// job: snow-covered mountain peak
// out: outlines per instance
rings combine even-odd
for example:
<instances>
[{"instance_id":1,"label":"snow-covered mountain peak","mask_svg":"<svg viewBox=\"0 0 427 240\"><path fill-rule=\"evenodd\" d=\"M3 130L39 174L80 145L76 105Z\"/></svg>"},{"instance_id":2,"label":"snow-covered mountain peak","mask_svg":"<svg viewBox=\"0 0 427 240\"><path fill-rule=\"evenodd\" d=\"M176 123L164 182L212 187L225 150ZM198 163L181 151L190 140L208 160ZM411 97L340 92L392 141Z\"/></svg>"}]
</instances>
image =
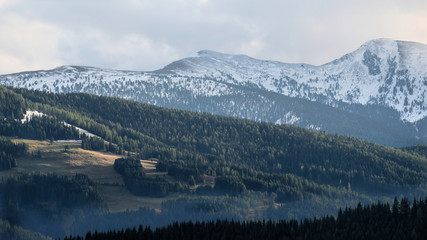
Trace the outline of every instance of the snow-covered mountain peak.
<instances>
[{"instance_id":1,"label":"snow-covered mountain peak","mask_svg":"<svg viewBox=\"0 0 427 240\"><path fill-rule=\"evenodd\" d=\"M254 59L244 55L234 55L224 54L208 50L199 51L197 57L186 58L173 63L173 68L170 68L175 74L200 78L212 78L219 82L255 87L293 97L305 98L314 101L319 101L332 105L338 101L349 103L368 104L376 104L392 108L400 112L402 120L414 122L427 116L427 79L427 46L422 44L382 38L369 41L356 50L338 59L320 66L313 66L305 64L290 64Z\"/></svg>"},{"instance_id":2,"label":"snow-covered mountain peak","mask_svg":"<svg viewBox=\"0 0 427 240\"><path fill-rule=\"evenodd\" d=\"M352 104L375 105L391 108L398 111L402 120L414 122L427 117L427 45L411 42L399 41L388 39L376 39L365 43L358 49L340 58L320 66L314 66L306 64L292 64L255 59L248 56L225 54L209 50L203 50L180 60L174 62L159 70L152 72L121 71L77 66L63 66L52 70L22 73L0 76L0 84L59 92L86 92L111 96L140 99L139 93L148 94L158 88L157 97L164 97L167 102L171 101L170 89L176 89L192 96L223 96L235 92L231 86L257 91L265 91L292 97L306 99L334 106L341 102Z\"/></svg>"},{"instance_id":3,"label":"snow-covered mountain peak","mask_svg":"<svg viewBox=\"0 0 427 240\"><path fill-rule=\"evenodd\" d=\"M397 40L390 39L386 38L378 38L380 39L375 39L368 41L361 45L361 48L380 49L389 49L393 50L396 46L397 42Z\"/></svg>"},{"instance_id":4,"label":"snow-covered mountain peak","mask_svg":"<svg viewBox=\"0 0 427 240\"><path fill-rule=\"evenodd\" d=\"M383 38L369 41L365 43L358 49L348 56L353 56L360 61L369 61L368 58L372 60L376 58L383 63L383 66L387 65L388 62L394 61L398 64L400 68L406 68L409 70L417 70L426 66L427 66L427 45L415 42L395 40Z\"/></svg>"},{"instance_id":5,"label":"snow-covered mountain peak","mask_svg":"<svg viewBox=\"0 0 427 240\"><path fill-rule=\"evenodd\" d=\"M227 54L214 51L205 49L197 52L198 56L199 57L216 58L225 58L232 55Z\"/></svg>"},{"instance_id":6,"label":"snow-covered mountain peak","mask_svg":"<svg viewBox=\"0 0 427 240\"><path fill-rule=\"evenodd\" d=\"M255 59L250 57L246 55L240 54L235 55L233 54L227 54L214 51L210 50L203 50L198 52L198 56L204 58L214 59L220 61L228 62L231 61L235 62L256 61L260 61L262 60Z\"/></svg>"}]
</instances>

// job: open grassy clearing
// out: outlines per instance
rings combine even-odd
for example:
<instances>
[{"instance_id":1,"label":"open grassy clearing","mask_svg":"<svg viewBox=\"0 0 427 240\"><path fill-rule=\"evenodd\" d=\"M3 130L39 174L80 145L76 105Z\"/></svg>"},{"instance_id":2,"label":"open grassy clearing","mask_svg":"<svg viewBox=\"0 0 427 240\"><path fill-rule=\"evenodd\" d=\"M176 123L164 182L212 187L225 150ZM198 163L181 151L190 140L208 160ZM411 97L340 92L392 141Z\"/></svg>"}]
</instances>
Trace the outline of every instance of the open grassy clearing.
<instances>
[{"instance_id":1,"label":"open grassy clearing","mask_svg":"<svg viewBox=\"0 0 427 240\"><path fill-rule=\"evenodd\" d=\"M9 170L4 171L0 171L0 178L5 178L22 175L28 173L53 173L60 175L72 176L78 173L88 175L90 179L100 184L100 190L104 200L111 212L119 212L129 210L136 210L142 207L149 207L154 209L160 211L162 201L170 199L175 197L171 196L164 198L152 198L135 196L124 187L124 182L122 176L115 171L113 166L115 159L123 157L123 156L106 152L93 151L81 149L79 142L55 142L17 139L12 140L17 143L26 143L29 148L29 156L26 156L17 158L18 166ZM164 175L165 173L156 172L155 167L157 162L154 158L149 160L140 160L148 176ZM41 154L41 159L30 155L36 153L38 150Z\"/></svg>"},{"instance_id":2,"label":"open grassy clearing","mask_svg":"<svg viewBox=\"0 0 427 240\"><path fill-rule=\"evenodd\" d=\"M123 184L123 180L120 174L116 173L113 167L114 160L121 157L120 155L113 154L105 152L98 152L85 150L80 148L80 143L76 142L53 142L15 139L14 141L19 143L22 142L26 143L29 147L29 152L34 153L40 150L41 158L26 156L17 158L18 166L10 170L0 172L0 176L4 177L13 176L34 172L35 173L54 173L58 175L65 175L69 176L79 173L88 175L92 180L101 184L107 183L110 184L116 183Z\"/></svg>"},{"instance_id":3,"label":"open grassy clearing","mask_svg":"<svg viewBox=\"0 0 427 240\"><path fill-rule=\"evenodd\" d=\"M18 139L12 139L17 143L26 143L29 148L27 156L17 158L18 166L9 170L4 171L0 171L0 177L5 178L21 175L27 173L53 173L60 175L72 176L78 173L86 175L95 182L99 184L99 190L105 204L112 213L137 210L143 207L147 207L153 209L160 214L162 202L187 196L185 194L175 193L162 198L144 197L134 195L126 189L122 176L114 170L114 161L118 158L122 158L123 156L107 152L103 152L87 150L81 148L81 143L73 141L66 142L62 141L58 142L41 141ZM147 160L140 160L147 177L154 177L168 174L165 172L156 172L157 159L149 159ZM248 208L246 214L251 217L256 217L261 216L268 204L261 201L257 206ZM198 184L189 188L193 190L199 187L208 185L213 186L215 181L214 177L204 175L205 180L203 184ZM41 157L35 157L37 152L40 152ZM165 176L169 179L173 181L173 177Z\"/></svg>"}]
</instances>

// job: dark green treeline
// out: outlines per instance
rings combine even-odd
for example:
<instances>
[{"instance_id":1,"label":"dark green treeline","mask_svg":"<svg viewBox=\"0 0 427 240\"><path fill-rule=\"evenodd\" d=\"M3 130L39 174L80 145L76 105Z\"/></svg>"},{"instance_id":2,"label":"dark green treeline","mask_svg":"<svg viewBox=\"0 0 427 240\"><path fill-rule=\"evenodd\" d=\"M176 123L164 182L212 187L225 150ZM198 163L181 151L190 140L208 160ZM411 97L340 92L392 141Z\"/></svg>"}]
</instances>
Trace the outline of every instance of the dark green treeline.
<instances>
[{"instance_id":1,"label":"dark green treeline","mask_svg":"<svg viewBox=\"0 0 427 240\"><path fill-rule=\"evenodd\" d=\"M395 200L392 205L379 203L363 207L359 204L355 209L340 210L336 218L327 216L320 219L306 219L299 222L295 220L287 221L257 221L243 222L224 220L219 220L215 222L188 222L176 223L160 228L153 229L149 227L129 228L125 230L102 232L88 232L85 237L73 236L64 238L64 240L76 240L83 239L90 240L125 239L129 240L136 239L159 239L240 239L244 240L275 239L372 239L380 240L407 239L427 239L427 200L415 201L411 204L406 198L399 201Z\"/></svg>"}]
</instances>

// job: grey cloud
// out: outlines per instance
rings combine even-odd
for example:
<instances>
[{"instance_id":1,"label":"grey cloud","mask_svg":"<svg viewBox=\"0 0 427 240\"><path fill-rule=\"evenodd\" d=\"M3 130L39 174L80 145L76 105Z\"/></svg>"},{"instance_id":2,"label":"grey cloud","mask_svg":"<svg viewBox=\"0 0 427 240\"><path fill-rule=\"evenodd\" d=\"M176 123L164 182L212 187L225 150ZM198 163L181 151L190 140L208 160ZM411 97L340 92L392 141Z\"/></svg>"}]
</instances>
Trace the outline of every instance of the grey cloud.
<instances>
[{"instance_id":1,"label":"grey cloud","mask_svg":"<svg viewBox=\"0 0 427 240\"><path fill-rule=\"evenodd\" d=\"M423 24L413 25L411 31L407 30L404 25L393 28L398 22L410 22L416 17L427 20L424 13L427 8L427 3L413 0L403 1L395 0L386 2L379 0L342 1L336 0L314 0L298 1L268 0L264 1L254 0L160 0L155 1L143 0L98 0L86 1L80 0L68 1L46 0L8 0L0 10L0 14L14 14L30 21L37 21L50 26L60 32L57 42L57 55L61 63L89 65L101 67L141 70L151 69L203 49L208 49L228 53L245 54L258 58L276 60L286 62L304 62L318 65L332 60L359 47L362 43L374 38L385 37L427 42L427 35L421 34L427 31ZM50 38L45 41L55 41Z\"/></svg>"}]
</instances>

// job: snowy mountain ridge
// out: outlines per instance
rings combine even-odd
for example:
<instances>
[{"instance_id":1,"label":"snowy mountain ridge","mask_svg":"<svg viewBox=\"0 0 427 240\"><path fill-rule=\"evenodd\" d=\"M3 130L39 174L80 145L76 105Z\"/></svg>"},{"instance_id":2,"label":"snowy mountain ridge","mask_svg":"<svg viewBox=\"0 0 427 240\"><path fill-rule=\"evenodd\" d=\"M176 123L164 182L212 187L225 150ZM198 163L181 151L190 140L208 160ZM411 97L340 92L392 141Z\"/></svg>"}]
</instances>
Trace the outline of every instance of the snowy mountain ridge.
<instances>
[{"instance_id":1,"label":"snowy mountain ridge","mask_svg":"<svg viewBox=\"0 0 427 240\"><path fill-rule=\"evenodd\" d=\"M335 102L340 101L348 103L375 104L391 107L399 112L402 120L413 122L417 121L427 116L427 45L411 42L396 41L387 39L377 39L365 43L357 50L329 63L319 66L314 66L306 64L291 64L269 61L258 60L242 55L232 55L222 54L210 51L200 51L197 57L188 58L175 62L163 69L184 76L215 78L219 81L234 84L246 84L270 91L293 97L305 98L314 101L319 101L333 106Z\"/></svg>"},{"instance_id":2,"label":"snowy mountain ridge","mask_svg":"<svg viewBox=\"0 0 427 240\"><path fill-rule=\"evenodd\" d=\"M64 66L53 69L4 75L0 75L0 84L11 86L48 91L58 93L80 92L125 98L166 107L238 117L281 124L285 123L318 130L322 130L359 137L389 145L407 145L417 143L418 139L427 139L427 45L411 42L398 41L387 39L377 39L365 43L358 49L340 58L320 66L283 63L275 61L259 60L243 55L230 55L207 50L200 51L192 56L176 61L159 70L150 72L113 70L80 66Z\"/></svg>"}]
</instances>

